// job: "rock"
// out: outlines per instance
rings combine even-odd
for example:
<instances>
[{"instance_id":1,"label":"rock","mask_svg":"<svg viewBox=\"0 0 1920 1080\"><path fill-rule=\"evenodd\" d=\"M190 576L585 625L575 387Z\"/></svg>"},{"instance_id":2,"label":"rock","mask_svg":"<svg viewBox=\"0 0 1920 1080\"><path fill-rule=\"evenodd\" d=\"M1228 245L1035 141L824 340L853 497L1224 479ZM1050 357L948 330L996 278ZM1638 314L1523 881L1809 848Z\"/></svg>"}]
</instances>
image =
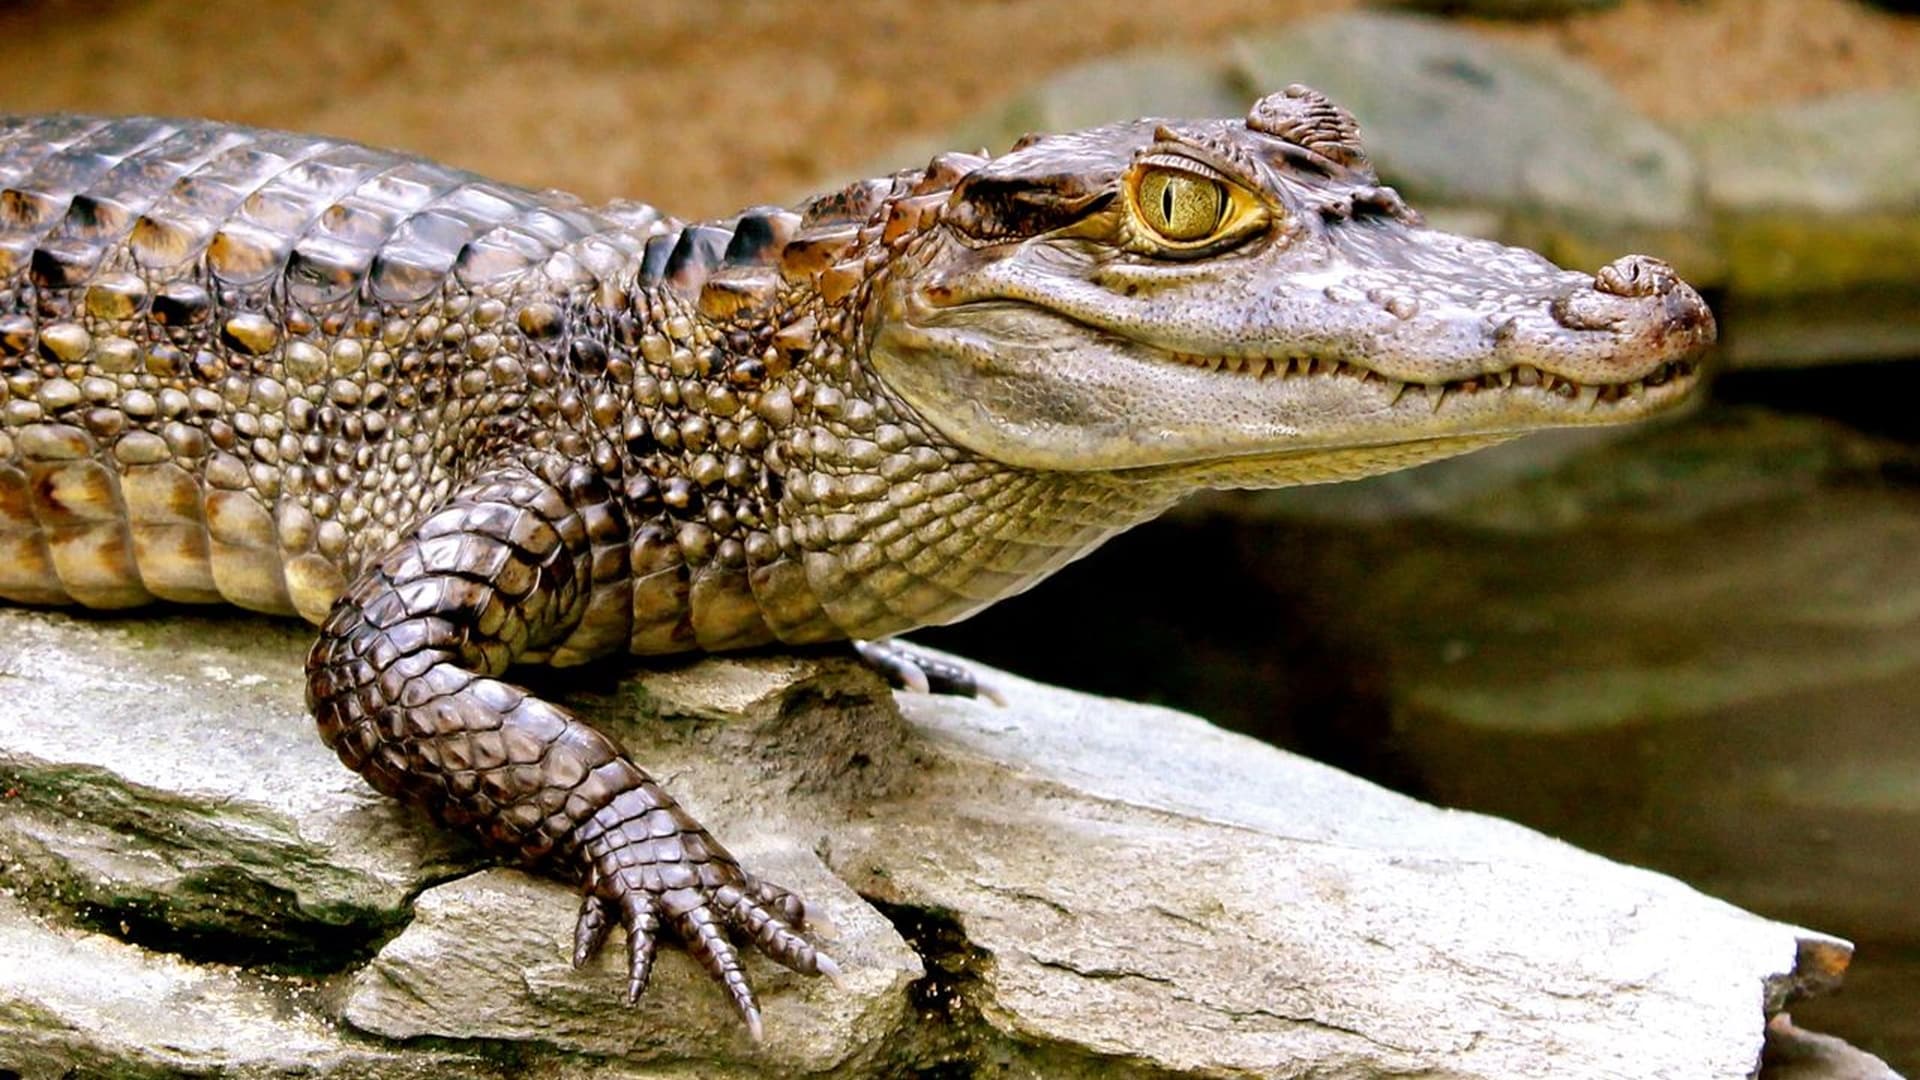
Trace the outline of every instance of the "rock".
<instances>
[{"instance_id":1,"label":"rock","mask_svg":"<svg viewBox=\"0 0 1920 1080\"><path fill-rule=\"evenodd\" d=\"M358 1042L340 1035L322 1013L320 997L310 985L151 954L101 935L53 929L32 918L13 900L0 893L0 1075L21 1080L45 1080L81 1076L149 1077L187 1075L434 1078L499 1075L471 1054L451 1049L414 1048L403 1051Z\"/></svg>"},{"instance_id":2,"label":"rock","mask_svg":"<svg viewBox=\"0 0 1920 1080\"><path fill-rule=\"evenodd\" d=\"M1370 155L1387 181L1400 186L1423 211L1496 211L1499 238L1537 248L1567 266L1597 267L1625 250L1642 250L1671 260L1690 281L1709 284L1720 275L1717 249L1699 198L1697 169L1684 143L1637 112L1602 76L1564 55L1496 41L1432 18L1384 13L1356 13L1315 20L1270 35L1245 38L1236 47L1240 71L1249 90L1306 82L1354 112Z\"/></svg>"},{"instance_id":3,"label":"rock","mask_svg":"<svg viewBox=\"0 0 1920 1080\"><path fill-rule=\"evenodd\" d=\"M1789 1015L1782 1013L1769 1020L1763 1074L1764 1080L1900 1080L1899 1076L1880 1059L1849 1046L1840 1040L1795 1027Z\"/></svg>"},{"instance_id":4,"label":"rock","mask_svg":"<svg viewBox=\"0 0 1920 1080\"><path fill-rule=\"evenodd\" d=\"M409 897L426 884L476 862L466 845L428 829L345 771L320 744L300 699L296 672L309 638L300 626L182 616L169 623L142 620L87 623L0 607L0 791L0 858L35 894L53 894L103 928L127 924L139 937L196 941L216 955L326 964L362 953L403 921Z\"/></svg>"},{"instance_id":5,"label":"rock","mask_svg":"<svg viewBox=\"0 0 1920 1080\"><path fill-rule=\"evenodd\" d=\"M1263 583L1274 623L1308 620L1355 682L1319 692L1346 712L1293 717L1324 749L1337 740L1326 731L1349 723L1346 760L1374 762L1406 786L1444 803L1508 817L1631 863L1653 866L1755 910L1839 929L1862 947L1849 994L1796 1011L1825 1029L1838 1028L1898 1063L1920 1060L1911 899L1920 888L1920 734L1911 719L1920 688L1920 507L1914 496L1920 449L1862 435L1835 423L1753 409L1713 408L1690 421L1494 474L1431 499L1301 489L1242 503L1260 518L1238 545ZM1224 662L1215 692L1223 700L1256 695ZM1382 718L1376 729L1353 722L1370 711ZM1252 653L1273 647L1257 638L1242 644ZM1310 671L1270 677L1312 681Z\"/></svg>"},{"instance_id":6,"label":"rock","mask_svg":"<svg viewBox=\"0 0 1920 1080\"><path fill-rule=\"evenodd\" d=\"M1226 116L1243 115L1250 101L1224 59L1191 52L1152 51L1104 58L1072 67L988 108L946 133L899 143L857 175L880 175L900 168L922 166L934 153L963 148L984 148L996 154L1004 152L1020 137L1031 132L1058 132L1147 117ZM821 190L835 182L822 181Z\"/></svg>"},{"instance_id":7,"label":"rock","mask_svg":"<svg viewBox=\"0 0 1920 1080\"><path fill-rule=\"evenodd\" d=\"M1753 1034L1725 1042L1711 1036L1744 1009L1731 987L1785 989L1777 968L1794 937L1815 953L1837 958L1832 942L1806 936L1749 937L1755 924L1671 881L1616 867L1600 875L1591 856L1499 821L1439 811L1166 710L1111 702L996 676L1012 708L917 697L901 701L908 716L953 762L932 772L911 803L881 807L835 844L834 863L849 875L873 867L866 890L897 903L956 912L976 961L983 1019L1008 1039L1070 1045L1180 1075L1269 1075L1304 1060L1330 1076L1440 1070L1459 1076L1577 1075L1610 1054L1623 1075L1740 1076L1752 1068ZM1552 1047L1507 1026L1502 1015L1553 1016ZM1693 1027L1669 1011L1681 997L1704 1009ZM1692 961L1749 959L1682 972Z\"/></svg>"},{"instance_id":8,"label":"rock","mask_svg":"<svg viewBox=\"0 0 1920 1080\"><path fill-rule=\"evenodd\" d=\"M1701 163L1707 196L1728 254L1727 354L1736 365L1757 366L1910 357L1920 353L1920 168L1920 91L1910 89L1838 97L1713 118L1692 126L1685 133Z\"/></svg>"},{"instance_id":9,"label":"rock","mask_svg":"<svg viewBox=\"0 0 1920 1080\"><path fill-rule=\"evenodd\" d=\"M579 899L573 890L508 870L487 871L426 891L417 902L414 921L353 979L343 1016L353 1027L398 1041L423 1036L513 1041L639 1060L701 1062L703 1076L752 1078L767 1075L868 1075L873 1062L912 1042L907 986L925 974L919 960L884 919L808 853L735 844L734 853L771 879L798 890L831 913L829 951L847 971L840 983L794 975L766 962L750 966L770 1037L756 1047L705 972L679 949L663 948L647 995L636 1011L624 1007L625 949L607 948L584 977L568 963Z\"/></svg>"},{"instance_id":10,"label":"rock","mask_svg":"<svg viewBox=\"0 0 1920 1080\"><path fill-rule=\"evenodd\" d=\"M1764 1016L1798 994L1830 988L1848 962L1845 942L1748 915L1657 874L1621 867L1499 820L1435 809L1168 710L1104 700L986 672L1011 705L889 695L846 660L765 658L679 664L623 681L606 669L567 673L552 690L616 731L715 831L772 878L803 889L827 918L820 937L847 970L844 988L750 964L769 1019L765 1044L748 1043L717 991L676 951L663 955L652 994L636 1013L617 1005L617 962L575 974L564 962L575 904L565 888L504 870L461 878L420 894L408 927L304 1013L305 1043L234 1019L201 1068L272 1073L245 1045L354 1046L371 1055L364 1075L408 1075L442 1047L485 1046L521 1067L572 1074L596 1061L714 1076L891 1075L996 1060L1012 1075L1253 1076L1302 1067L1330 1076L1445 1071L1449 1076L1749 1076L1761 1051ZM0 766L10 776L0 817L103 802L130 786L131 762L72 769L63 803L42 792L49 729L68 730L69 748L105 738L136 709L109 709L86 657L120 656L116 679L139 694L214 665L255 679L237 714L203 700L168 739L153 739L139 777L155 832L257 790L258 776L193 765L206 730L231 740L298 697L298 649L254 619L138 618L105 623L0 609L0 669L11 691L0 705ZM56 1044L73 1025L58 1009L0 1007L0 1046ZM57 864L51 888L9 852L8 881L55 915L96 862ZM100 1043L88 1068L145 1069L173 1049ZM70 671L83 696L41 692L28 719L11 690ZM96 1009L134 1009L146 1000L115 978L98 978ZM423 852L406 827L374 862L404 864ZM331 759L315 741L279 748L303 770ZM94 947L139 964L191 966L103 941ZM303 839L263 829L258 852L298 849ZM0 916L10 935L38 933L10 906ZM74 952L67 978L87 979L91 954Z\"/></svg>"}]
</instances>

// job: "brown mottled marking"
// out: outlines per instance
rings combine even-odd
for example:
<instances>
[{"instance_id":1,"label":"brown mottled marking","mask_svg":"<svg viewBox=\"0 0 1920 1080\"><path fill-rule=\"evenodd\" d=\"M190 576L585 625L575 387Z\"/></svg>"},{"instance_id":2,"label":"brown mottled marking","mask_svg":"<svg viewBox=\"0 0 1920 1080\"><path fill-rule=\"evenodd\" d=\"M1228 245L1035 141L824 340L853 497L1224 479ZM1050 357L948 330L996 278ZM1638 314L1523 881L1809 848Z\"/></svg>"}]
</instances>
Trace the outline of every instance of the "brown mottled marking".
<instances>
[{"instance_id":1,"label":"brown mottled marking","mask_svg":"<svg viewBox=\"0 0 1920 1080\"><path fill-rule=\"evenodd\" d=\"M171 461L143 466L129 466L121 476L121 489L130 520L140 523L175 524L190 524L197 530L201 528L204 518L200 485L187 469Z\"/></svg>"},{"instance_id":2,"label":"brown mottled marking","mask_svg":"<svg viewBox=\"0 0 1920 1080\"><path fill-rule=\"evenodd\" d=\"M38 532L40 525L34 513L30 482L25 470L0 463L0 533L21 533Z\"/></svg>"},{"instance_id":3,"label":"brown mottled marking","mask_svg":"<svg viewBox=\"0 0 1920 1080\"><path fill-rule=\"evenodd\" d=\"M74 600L88 607L111 609L134 607L153 602L155 598L143 585L136 568L128 527L119 521L50 528L44 535L59 579Z\"/></svg>"},{"instance_id":4,"label":"brown mottled marking","mask_svg":"<svg viewBox=\"0 0 1920 1080\"><path fill-rule=\"evenodd\" d=\"M769 564L755 567L749 571L749 581L764 620L777 639L788 644L806 644L834 640L843 636L810 590L804 569L798 561L784 558Z\"/></svg>"},{"instance_id":5,"label":"brown mottled marking","mask_svg":"<svg viewBox=\"0 0 1920 1080\"><path fill-rule=\"evenodd\" d=\"M114 273L96 280L88 288L85 295L85 307L90 315L103 320L124 320L134 316L145 297L146 287L144 279L129 273Z\"/></svg>"},{"instance_id":6,"label":"brown mottled marking","mask_svg":"<svg viewBox=\"0 0 1920 1080\"><path fill-rule=\"evenodd\" d=\"M39 532L16 532L0 528L0 598L14 603L54 605L71 603L75 600L63 587L44 538Z\"/></svg>"},{"instance_id":7,"label":"brown mottled marking","mask_svg":"<svg viewBox=\"0 0 1920 1080\"><path fill-rule=\"evenodd\" d=\"M288 592L280 555L276 548L240 546L212 540L208 546L213 579L220 594L226 601L240 607L269 614L292 614L296 611Z\"/></svg>"},{"instance_id":8,"label":"brown mottled marking","mask_svg":"<svg viewBox=\"0 0 1920 1080\"><path fill-rule=\"evenodd\" d=\"M695 641L687 610L690 587L686 568L681 566L660 570L635 580L632 590L632 625L628 650L635 655L655 655L686 651Z\"/></svg>"},{"instance_id":9,"label":"brown mottled marking","mask_svg":"<svg viewBox=\"0 0 1920 1080\"><path fill-rule=\"evenodd\" d=\"M695 639L702 649L716 651L751 648L774 640L773 632L768 626L754 597L747 572L743 570L730 570L716 564L703 567L694 578L688 593Z\"/></svg>"},{"instance_id":10,"label":"brown mottled marking","mask_svg":"<svg viewBox=\"0 0 1920 1080\"><path fill-rule=\"evenodd\" d=\"M52 528L98 521L118 522L124 517L115 472L99 462L88 460L48 465L32 465L29 470L33 485L34 511L45 526Z\"/></svg>"},{"instance_id":11,"label":"brown mottled marking","mask_svg":"<svg viewBox=\"0 0 1920 1080\"><path fill-rule=\"evenodd\" d=\"M273 516L248 493L236 491L209 491L205 497L206 520L210 535L218 543L253 549L272 549L276 543Z\"/></svg>"},{"instance_id":12,"label":"brown mottled marking","mask_svg":"<svg viewBox=\"0 0 1920 1080\"><path fill-rule=\"evenodd\" d=\"M89 457L93 444L83 429L70 425L48 424L31 424L20 429L14 439L20 457L28 461L51 461L74 460Z\"/></svg>"},{"instance_id":13,"label":"brown mottled marking","mask_svg":"<svg viewBox=\"0 0 1920 1080\"><path fill-rule=\"evenodd\" d=\"M318 555L309 553L296 555L287 561L285 575L288 597L295 610L302 618L317 624L323 620L340 594L345 590L347 580L333 561Z\"/></svg>"},{"instance_id":14,"label":"brown mottled marking","mask_svg":"<svg viewBox=\"0 0 1920 1080\"><path fill-rule=\"evenodd\" d=\"M136 566L145 587L157 597L175 603L220 603L224 598L214 578L210 555L210 543L203 525L154 521L134 524L131 531Z\"/></svg>"}]
</instances>

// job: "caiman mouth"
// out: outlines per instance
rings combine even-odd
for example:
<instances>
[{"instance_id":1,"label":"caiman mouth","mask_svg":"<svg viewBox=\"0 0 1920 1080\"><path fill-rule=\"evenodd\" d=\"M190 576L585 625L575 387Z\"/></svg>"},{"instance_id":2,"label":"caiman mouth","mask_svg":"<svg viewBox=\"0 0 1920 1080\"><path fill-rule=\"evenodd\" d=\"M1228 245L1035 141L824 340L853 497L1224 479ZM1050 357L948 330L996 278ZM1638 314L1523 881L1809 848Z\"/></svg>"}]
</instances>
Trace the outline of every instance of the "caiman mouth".
<instances>
[{"instance_id":1,"label":"caiman mouth","mask_svg":"<svg viewBox=\"0 0 1920 1080\"><path fill-rule=\"evenodd\" d=\"M1624 401L1647 404L1682 393L1699 368L1693 355L1658 362L1635 379L1606 382L1584 382L1524 363L1496 371L1436 382L1406 381L1387 376L1351 362L1298 354L1282 356L1200 355L1154 350L1177 363L1257 380L1326 379L1348 378L1362 386L1373 385L1387 398L1387 408L1394 408L1411 392L1437 413L1449 396L1497 392L1550 396L1590 410Z\"/></svg>"}]
</instances>

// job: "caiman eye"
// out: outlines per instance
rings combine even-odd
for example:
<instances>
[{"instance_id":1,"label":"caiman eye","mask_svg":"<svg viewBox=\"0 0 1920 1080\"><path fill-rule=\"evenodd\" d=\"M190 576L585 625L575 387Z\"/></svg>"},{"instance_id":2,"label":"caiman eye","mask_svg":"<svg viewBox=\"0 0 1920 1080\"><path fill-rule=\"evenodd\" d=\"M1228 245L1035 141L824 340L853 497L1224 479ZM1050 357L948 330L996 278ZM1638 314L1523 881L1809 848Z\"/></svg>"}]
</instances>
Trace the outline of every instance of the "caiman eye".
<instances>
[{"instance_id":1,"label":"caiman eye","mask_svg":"<svg viewBox=\"0 0 1920 1080\"><path fill-rule=\"evenodd\" d=\"M1136 201L1140 216L1152 230L1166 239L1179 243L1189 243L1210 237L1221 223L1229 199L1224 185L1217 180L1176 169L1155 167L1142 171L1135 190Z\"/></svg>"}]
</instances>

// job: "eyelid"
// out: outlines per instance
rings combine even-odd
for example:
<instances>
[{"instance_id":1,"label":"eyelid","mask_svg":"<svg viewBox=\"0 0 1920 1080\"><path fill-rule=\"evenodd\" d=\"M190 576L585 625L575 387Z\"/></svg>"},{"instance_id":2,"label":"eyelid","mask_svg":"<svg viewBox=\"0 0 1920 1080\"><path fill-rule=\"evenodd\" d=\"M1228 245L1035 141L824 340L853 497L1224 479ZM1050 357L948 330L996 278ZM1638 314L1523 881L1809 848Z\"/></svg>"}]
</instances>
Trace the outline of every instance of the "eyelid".
<instances>
[{"instance_id":1,"label":"eyelid","mask_svg":"<svg viewBox=\"0 0 1920 1080\"><path fill-rule=\"evenodd\" d=\"M1136 161L1137 166L1162 168L1180 171L1232 186L1239 186L1237 182L1220 171L1186 156L1166 153L1145 154Z\"/></svg>"}]
</instances>

